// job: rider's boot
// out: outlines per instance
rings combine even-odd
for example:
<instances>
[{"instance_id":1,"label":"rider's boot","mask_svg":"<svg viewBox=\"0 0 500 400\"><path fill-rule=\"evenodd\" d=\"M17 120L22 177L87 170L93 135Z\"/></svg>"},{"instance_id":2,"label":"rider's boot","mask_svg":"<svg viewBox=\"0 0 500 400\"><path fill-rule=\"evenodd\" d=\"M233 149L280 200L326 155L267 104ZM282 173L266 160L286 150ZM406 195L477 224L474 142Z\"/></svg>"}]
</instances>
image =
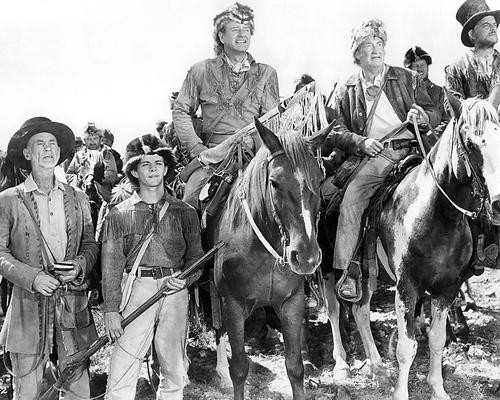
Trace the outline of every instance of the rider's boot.
<instances>
[{"instance_id":1,"label":"rider's boot","mask_svg":"<svg viewBox=\"0 0 500 400\"><path fill-rule=\"evenodd\" d=\"M344 300L351 302L358 302L361 298L362 293L361 286L361 269L359 261L351 261L348 269L344 271L342 276L339 280L337 284L337 292L339 297Z\"/></svg>"}]
</instances>

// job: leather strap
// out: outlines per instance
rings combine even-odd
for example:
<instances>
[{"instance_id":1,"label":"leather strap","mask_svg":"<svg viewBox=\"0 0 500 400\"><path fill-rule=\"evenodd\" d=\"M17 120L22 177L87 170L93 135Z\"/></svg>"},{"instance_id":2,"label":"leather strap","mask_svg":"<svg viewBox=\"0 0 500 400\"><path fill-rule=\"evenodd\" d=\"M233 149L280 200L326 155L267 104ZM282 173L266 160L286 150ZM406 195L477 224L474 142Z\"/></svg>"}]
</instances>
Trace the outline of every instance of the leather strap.
<instances>
[{"instance_id":1,"label":"leather strap","mask_svg":"<svg viewBox=\"0 0 500 400\"><path fill-rule=\"evenodd\" d=\"M17 195L28 211L33 221L37 234L42 245L41 248L42 252L43 268L44 270L48 271L55 260L55 258L41 230L39 226L39 222L36 218L34 213L32 209L27 202L21 192L20 187L17 187ZM50 256L49 256L48 252L50 252Z\"/></svg>"}]
</instances>

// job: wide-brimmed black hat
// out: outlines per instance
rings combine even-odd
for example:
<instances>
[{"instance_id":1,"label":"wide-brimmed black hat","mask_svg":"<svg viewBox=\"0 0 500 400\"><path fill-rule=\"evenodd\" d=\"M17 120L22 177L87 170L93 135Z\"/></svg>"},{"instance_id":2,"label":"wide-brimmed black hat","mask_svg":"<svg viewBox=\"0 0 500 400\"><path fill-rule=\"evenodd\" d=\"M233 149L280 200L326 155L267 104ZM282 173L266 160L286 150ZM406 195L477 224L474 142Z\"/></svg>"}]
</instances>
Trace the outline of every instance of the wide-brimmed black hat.
<instances>
[{"instance_id":1,"label":"wide-brimmed black hat","mask_svg":"<svg viewBox=\"0 0 500 400\"><path fill-rule=\"evenodd\" d=\"M9 142L7 150L7 155L14 165L20 168L31 171L31 163L24 157L23 150L25 149L30 138L36 134L41 133L50 133L54 135L60 148L60 157L57 164L59 164L69 157L73 150L75 145L75 137L71 129L64 124L58 122L54 122L45 117L36 117L28 119L12 137Z\"/></svg>"},{"instance_id":2,"label":"wide-brimmed black hat","mask_svg":"<svg viewBox=\"0 0 500 400\"><path fill-rule=\"evenodd\" d=\"M420 47L416 46L411 48L405 53L404 65L406 68L410 68L412 63L421 59L425 61L426 61L427 65L431 65L432 63L432 59L430 55L424 50Z\"/></svg>"},{"instance_id":3,"label":"wide-brimmed black hat","mask_svg":"<svg viewBox=\"0 0 500 400\"><path fill-rule=\"evenodd\" d=\"M164 162L168 169L164 179L166 182L170 182L176 177L176 161L172 150L161 139L154 135L150 134L146 134L132 140L126 147L124 159L124 171L128 178L134 185L138 186L138 180L131 173L131 171L136 169L137 163L144 155L151 155L155 154L159 155L163 158Z\"/></svg>"},{"instance_id":4,"label":"wide-brimmed black hat","mask_svg":"<svg viewBox=\"0 0 500 400\"><path fill-rule=\"evenodd\" d=\"M468 47L474 47L473 43L470 39L468 32L473 29L477 22L483 18L490 15L494 17L498 25L500 21L500 10L496 10L492 11L486 3L485 0L467 0L461 5L456 14L457 21L463 26L461 36L461 40L464 45Z\"/></svg>"}]
</instances>

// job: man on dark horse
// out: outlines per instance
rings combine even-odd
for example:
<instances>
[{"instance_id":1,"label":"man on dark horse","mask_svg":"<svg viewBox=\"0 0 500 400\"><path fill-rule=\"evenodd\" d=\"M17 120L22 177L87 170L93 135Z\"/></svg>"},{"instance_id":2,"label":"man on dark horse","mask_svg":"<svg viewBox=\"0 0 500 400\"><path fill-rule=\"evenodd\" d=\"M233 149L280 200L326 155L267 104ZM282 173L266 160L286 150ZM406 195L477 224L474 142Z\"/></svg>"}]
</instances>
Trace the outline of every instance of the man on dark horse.
<instances>
[{"instance_id":1,"label":"man on dark horse","mask_svg":"<svg viewBox=\"0 0 500 400\"><path fill-rule=\"evenodd\" d=\"M477 97L485 99L498 96L497 91L500 91L500 53L493 47L498 41L497 29L500 18L500 10L491 11L484 0L467 0L461 5L455 17L462 26L461 40L464 45L473 49L457 61L446 67L446 87L457 97L463 100L472 97ZM500 268L500 257L498 257L498 237L498 227L495 227L495 235L479 235L478 252L478 258L475 262L475 269L481 271L486 267ZM484 245L483 240L491 243L483 249ZM474 226L476 235L480 227ZM498 107L498 103L494 104Z\"/></svg>"},{"instance_id":2,"label":"man on dark horse","mask_svg":"<svg viewBox=\"0 0 500 400\"><path fill-rule=\"evenodd\" d=\"M188 150L193 160L186 168L183 178L186 182L184 200L199 209L198 200L200 191L213 173L208 163L205 151L222 143L240 129L253 122L255 116L260 116L278 105L279 101L278 81L276 71L268 65L256 62L247 51L254 31L254 17L252 8L236 3L214 17L214 34L216 58L203 60L191 67L174 104L172 114L176 132L182 145ZM203 128L201 137L197 136L193 126L192 117L201 105ZM244 141L250 148L254 147L252 139L247 137ZM227 154L220 154L220 162ZM227 149L222 150L227 153Z\"/></svg>"},{"instance_id":3,"label":"man on dark horse","mask_svg":"<svg viewBox=\"0 0 500 400\"><path fill-rule=\"evenodd\" d=\"M344 271L338 285L339 295L346 300L355 301L360 299L359 264L351 263L357 246L362 216L373 195L383 182L396 163L407 155L411 150L414 134L407 129L407 122L416 118L417 123L426 130L437 125L441 121L440 113L432 102L418 74L402 68L385 65L385 48L387 36L384 24L379 20L373 19L363 23L353 31L351 49L355 63L361 70L349 78L336 92L334 105L339 127L335 135L330 136L334 146L339 148L347 154L362 159L345 190L341 205L335 245L333 267Z\"/></svg>"}]
</instances>

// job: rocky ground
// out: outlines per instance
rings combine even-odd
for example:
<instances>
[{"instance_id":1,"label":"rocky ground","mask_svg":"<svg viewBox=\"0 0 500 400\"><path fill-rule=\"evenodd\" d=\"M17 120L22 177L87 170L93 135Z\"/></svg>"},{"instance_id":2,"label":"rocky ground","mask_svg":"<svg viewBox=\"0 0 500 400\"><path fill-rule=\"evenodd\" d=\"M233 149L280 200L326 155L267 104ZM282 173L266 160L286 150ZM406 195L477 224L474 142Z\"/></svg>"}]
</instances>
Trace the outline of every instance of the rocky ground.
<instances>
[{"instance_id":1,"label":"rocky ground","mask_svg":"<svg viewBox=\"0 0 500 400\"><path fill-rule=\"evenodd\" d=\"M453 343L445 351L445 388L453 400L500 399L500 271L490 271L470 280L478 309L465 312L471 331L469 341ZM306 366L306 377L305 382L307 398L316 400L331 399L345 400L352 399L382 400L391 398L391 385L371 380L364 362L362 345L358 333L353 330L349 360L351 367L351 377L341 382L333 382L332 340L329 326L325 321L325 315L320 313L317 317L311 318L309 343L310 359ZM246 387L246 398L256 400L274 400L291 399L291 393L284 365L284 349L278 332L269 329L266 345L257 347L249 344L247 349L251 359L250 371ZM185 398L196 400L215 400L232 398L232 390L221 389L215 371L216 360L213 334L202 326L196 324L191 331L188 352L191 362L189 373L190 382L185 391ZM397 364L390 356L390 338L396 324L393 303L394 291L387 287L374 297L372 311L372 329L381 354L394 377L397 373ZM430 399L430 390L425 381L428 368L428 350L426 337L419 338L418 352L411 371L409 383L410 399ZM106 372L109 355L109 346L93 357L91 368L93 396L97 396L105 390ZM135 399L154 399L154 393L149 383L148 370L145 363ZM0 399L7 399L7 375L3 376ZM95 316L99 326L102 321L98 311Z\"/></svg>"}]
</instances>

